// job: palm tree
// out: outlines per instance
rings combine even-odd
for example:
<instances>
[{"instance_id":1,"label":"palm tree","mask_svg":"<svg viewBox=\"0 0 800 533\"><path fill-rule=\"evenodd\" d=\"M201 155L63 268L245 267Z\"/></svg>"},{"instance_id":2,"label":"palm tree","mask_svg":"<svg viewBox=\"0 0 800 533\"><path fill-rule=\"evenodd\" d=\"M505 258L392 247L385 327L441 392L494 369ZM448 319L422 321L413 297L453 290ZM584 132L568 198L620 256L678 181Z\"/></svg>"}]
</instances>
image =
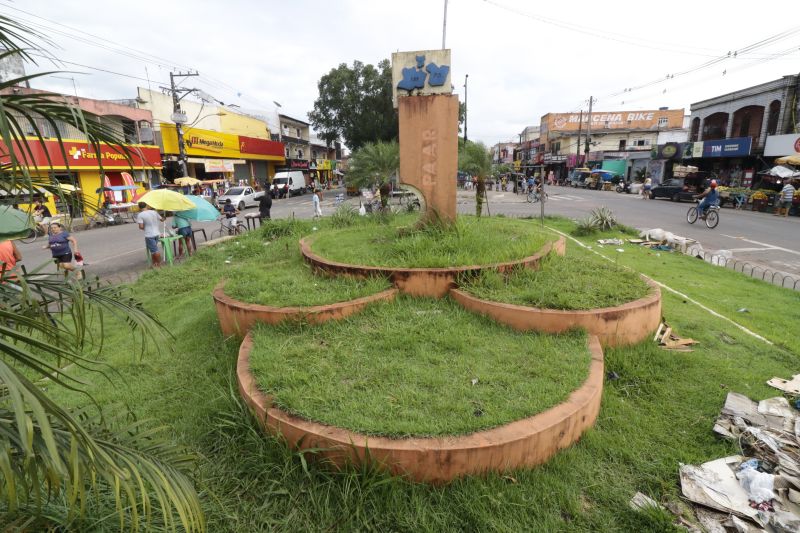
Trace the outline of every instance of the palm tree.
<instances>
[{"instance_id":1,"label":"palm tree","mask_svg":"<svg viewBox=\"0 0 800 533\"><path fill-rule=\"evenodd\" d=\"M156 524L169 530L201 531L206 528L197 492L184 472L193 463L192 458L141 423L114 428L92 411L73 412L50 399L42 382L90 394L84 383L71 375L67 367L106 374L96 357L102 349L103 324L115 318L126 324L142 344L159 343L168 333L158 319L118 288L77 281L42 272L42 267L11 277L0 269L0 516L3 529L45 530L57 522L78 530L87 509L106 499L116 510L115 522L121 528L144 529ZM10 88L46 74L38 74L0 82L0 192L13 201L35 187L58 192L60 187L54 178L32 178L32 142L44 140L42 125L55 132L64 152L60 129L64 123L79 128L97 149L102 142L124 152L121 142L97 118L66 103L61 96L52 94L13 94ZM31 50L42 50L36 43L48 41L29 28L5 16L0 16L0 60L16 54L32 62ZM0 239L14 238L27 233L26 227L0 228ZM33 140L26 139L25 132L33 130Z\"/></svg>"},{"instance_id":2,"label":"palm tree","mask_svg":"<svg viewBox=\"0 0 800 533\"><path fill-rule=\"evenodd\" d=\"M491 170L491 158L488 148L482 143L467 142L459 144L459 158L458 169L471 175L477 177L476 200L476 216L480 217L482 213L482 207L486 196L485 185L485 179Z\"/></svg>"},{"instance_id":3,"label":"palm tree","mask_svg":"<svg viewBox=\"0 0 800 533\"><path fill-rule=\"evenodd\" d=\"M356 150L351 156L347 178L348 185L360 188L365 187L378 187L380 191L382 207L386 207L391 189L391 178L397 174L399 167L399 146L396 141L388 142L379 141L375 143L369 143Z\"/></svg>"}]
</instances>

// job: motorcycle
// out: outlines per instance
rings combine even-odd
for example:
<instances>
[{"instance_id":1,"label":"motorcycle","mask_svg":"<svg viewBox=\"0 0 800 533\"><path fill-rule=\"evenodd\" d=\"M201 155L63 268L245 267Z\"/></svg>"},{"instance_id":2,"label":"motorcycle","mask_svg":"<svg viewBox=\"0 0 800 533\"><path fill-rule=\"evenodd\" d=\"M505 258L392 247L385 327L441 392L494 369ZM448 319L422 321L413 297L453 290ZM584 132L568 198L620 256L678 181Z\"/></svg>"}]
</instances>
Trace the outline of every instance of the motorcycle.
<instances>
[{"instance_id":1,"label":"motorcycle","mask_svg":"<svg viewBox=\"0 0 800 533\"><path fill-rule=\"evenodd\" d=\"M622 182L622 181L617 184L617 185L615 189L617 193L623 193L630 194L631 190L630 189L630 182L626 181Z\"/></svg>"}]
</instances>

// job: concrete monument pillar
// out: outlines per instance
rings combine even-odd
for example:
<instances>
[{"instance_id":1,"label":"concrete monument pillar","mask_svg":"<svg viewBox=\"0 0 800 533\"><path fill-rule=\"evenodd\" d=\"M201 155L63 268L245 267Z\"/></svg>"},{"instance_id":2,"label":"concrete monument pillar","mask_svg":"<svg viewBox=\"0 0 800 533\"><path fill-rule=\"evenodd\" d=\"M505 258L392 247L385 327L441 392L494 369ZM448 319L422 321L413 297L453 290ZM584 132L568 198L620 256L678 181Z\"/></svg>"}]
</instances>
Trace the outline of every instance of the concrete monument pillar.
<instances>
[{"instance_id":1,"label":"concrete monument pillar","mask_svg":"<svg viewBox=\"0 0 800 533\"><path fill-rule=\"evenodd\" d=\"M424 198L425 210L422 220L429 222L453 223L456 218L456 183L458 152L458 97L454 95L404 96L398 99L399 119L400 171L401 182L417 189Z\"/></svg>"}]
</instances>

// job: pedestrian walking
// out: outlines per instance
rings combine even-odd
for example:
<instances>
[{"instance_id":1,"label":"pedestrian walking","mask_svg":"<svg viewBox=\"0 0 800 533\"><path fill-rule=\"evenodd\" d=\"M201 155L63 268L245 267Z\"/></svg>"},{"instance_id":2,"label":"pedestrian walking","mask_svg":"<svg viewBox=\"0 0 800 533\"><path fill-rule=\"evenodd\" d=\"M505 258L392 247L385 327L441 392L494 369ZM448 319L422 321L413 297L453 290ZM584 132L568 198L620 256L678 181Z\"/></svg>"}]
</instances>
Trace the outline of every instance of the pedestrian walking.
<instances>
[{"instance_id":1,"label":"pedestrian walking","mask_svg":"<svg viewBox=\"0 0 800 533\"><path fill-rule=\"evenodd\" d=\"M791 208L796 189L793 184L793 180L789 179L781 190L779 197L779 202L776 202L776 206L774 216L782 215L787 217Z\"/></svg>"},{"instance_id":2,"label":"pedestrian walking","mask_svg":"<svg viewBox=\"0 0 800 533\"><path fill-rule=\"evenodd\" d=\"M650 195L652 188L652 179L649 177L647 177L642 188L642 198L646 200L650 199Z\"/></svg>"},{"instance_id":3,"label":"pedestrian walking","mask_svg":"<svg viewBox=\"0 0 800 533\"><path fill-rule=\"evenodd\" d=\"M267 192L262 195L259 201L259 215L260 221L263 225L264 219L268 220L271 219L270 213L272 204L272 199L270 194Z\"/></svg>"},{"instance_id":4,"label":"pedestrian walking","mask_svg":"<svg viewBox=\"0 0 800 533\"><path fill-rule=\"evenodd\" d=\"M312 195L312 203L314 210L314 218L322 217L321 202L321 192L316 189Z\"/></svg>"},{"instance_id":5,"label":"pedestrian walking","mask_svg":"<svg viewBox=\"0 0 800 533\"><path fill-rule=\"evenodd\" d=\"M143 202L139 202L138 205L141 211L136 218L136 222L140 228L144 233L146 248L150 255L153 267L161 267L161 255L158 248L158 242L160 233L159 228L159 224L165 219L154 210L150 206Z\"/></svg>"},{"instance_id":6,"label":"pedestrian walking","mask_svg":"<svg viewBox=\"0 0 800 533\"><path fill-rule=\"evenodd\" d=\"M65 279L70 272L75 270L73 263L73 251L76 257L79 253L77 240L67 232L64 226L57 222L52 222L49 227L50 231L48 242L42 249L50 249L54 261L58 269L64 271Z\"/></svg>"}]
</instances>

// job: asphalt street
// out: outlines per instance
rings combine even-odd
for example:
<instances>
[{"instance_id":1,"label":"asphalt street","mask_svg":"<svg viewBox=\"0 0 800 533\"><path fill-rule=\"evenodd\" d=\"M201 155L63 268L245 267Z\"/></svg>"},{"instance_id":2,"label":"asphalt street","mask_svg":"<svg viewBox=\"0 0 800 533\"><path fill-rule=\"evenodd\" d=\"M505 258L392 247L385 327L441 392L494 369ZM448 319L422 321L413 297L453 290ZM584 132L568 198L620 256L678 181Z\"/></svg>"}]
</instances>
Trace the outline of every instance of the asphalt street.
<instances>
[{"instance_id":1,"label":"asphalt street","mask_svg":"<svg viewBox=\"0 0 800 533\"><path fill-rule=\"evenodd\" d=\"M622 223L641 229L661 228L679 235L697 240L707 252L727 250L736 258L774 270L800 277L800 217L783 218L762 213L725 208L721 210L719 226L712 230L699 223L691 225L686 222L686 213L692 204L671 202L667 200L643 200L634 195L560 187L548 187L549 200L545 205L545 212L577 219L584 217L597 207L606 206L614 212ZM128 224L78 232L74 234L87 264L86 271L112 281L129 281L148 267L143 236L137 225ZM491 213L513 216L539 215L539 205L527 203L524 196L511 193L490 191L488 195L488 207ZM272 218L311 218L313 213L309 194L292 198L273 201ZM31 244L20 244L24 263L31 268L49 260L49 251L41 248L45 242L42 238ZM474 192L459 190L457 195L459 213L474 213ZM344 191L340 189L325 192L322 208L324 216L333 212L335 195ZM209 235L220 226L218 222L194 223L194 228L204 228ZM255 212L256 208L249 208L244 213ZM347 201L358 205L356 198Z\"/></svg>"}]
</instances>

